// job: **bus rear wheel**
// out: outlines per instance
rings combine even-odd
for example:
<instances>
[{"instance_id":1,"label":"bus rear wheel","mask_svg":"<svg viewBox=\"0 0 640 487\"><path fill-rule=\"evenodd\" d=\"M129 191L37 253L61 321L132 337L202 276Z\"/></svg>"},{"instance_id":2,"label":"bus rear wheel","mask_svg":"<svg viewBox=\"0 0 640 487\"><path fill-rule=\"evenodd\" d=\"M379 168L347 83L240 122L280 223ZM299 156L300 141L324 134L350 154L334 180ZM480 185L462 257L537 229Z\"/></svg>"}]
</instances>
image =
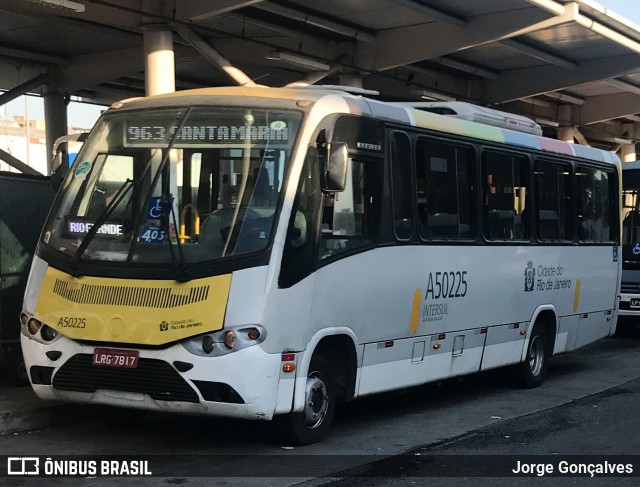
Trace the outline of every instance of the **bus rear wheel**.
<instances>
[{"instance_id":1,"label":"bus rear wheel","mask_svg":"<svg viewBox=\"0 0 640 487\"><path fill-rule=\"evenodd\" d=\"M549 355L549 342L547 332L544 326L536 324L533 329L530 337L526 355L524 361L515 367L516 379L520 385L526 388L536 388L542 384L547 372Z\"/></svg>"},{"instance_id":2,"label":"bus rear wheel","mask_svg":"<svg viewBox=\"0 0 640 487\"><path fill-rule=\"evenodd\" d=\"M303 411L275 417L276 432L282 441L297 445L305 445L315 443L323 439L330 428L334 415L336 399L335 385L328 362L322 357L312 357L305 387L305 401Z\"/></svg>"}]
</instances>

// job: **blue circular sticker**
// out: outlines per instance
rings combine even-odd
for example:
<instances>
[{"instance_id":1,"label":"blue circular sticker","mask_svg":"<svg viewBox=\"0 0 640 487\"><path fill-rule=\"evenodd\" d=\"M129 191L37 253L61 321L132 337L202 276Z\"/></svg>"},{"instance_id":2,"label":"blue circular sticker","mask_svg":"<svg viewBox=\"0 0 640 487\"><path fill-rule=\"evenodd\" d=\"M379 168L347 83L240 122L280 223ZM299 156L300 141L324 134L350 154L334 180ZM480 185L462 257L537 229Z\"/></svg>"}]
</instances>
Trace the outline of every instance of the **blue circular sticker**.
<instances>
[{"instance_id":1,"label":"blue circular sticker","mask_svg":"<svg viewBox=\"0 0 640 487\"><path fill-rule=\"evenodd\" d=\"M74 173L75 177L83 177L87 175L90 171L92 166L92 162L86 161L79 164Z\"/></svg>"}]
</instances>

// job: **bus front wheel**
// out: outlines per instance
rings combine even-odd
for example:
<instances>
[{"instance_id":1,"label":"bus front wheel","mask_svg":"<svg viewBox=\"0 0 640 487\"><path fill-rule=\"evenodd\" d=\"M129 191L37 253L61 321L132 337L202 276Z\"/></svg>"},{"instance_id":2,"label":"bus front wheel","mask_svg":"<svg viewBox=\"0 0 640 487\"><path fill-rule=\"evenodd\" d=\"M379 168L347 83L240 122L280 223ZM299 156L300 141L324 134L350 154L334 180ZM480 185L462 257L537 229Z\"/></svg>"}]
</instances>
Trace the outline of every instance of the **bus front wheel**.
<instances>
[{"instance_id":1,"label":"bus front wheel","mask_svg":"<svg viewBox=\"0 0 640 487\"><path fill-rule=\"evenodd\" d=\"M534 388L540 386L543 382L547 372L549 355L549 341L545 327L536 323L530 337L526 355L524 361L515 368L516 378L520 385L526 388Z\"/></svg>"},{"instance_id":2,"label":"bus front wheel","mask_svg":"<svg viewBox=\"0 0 640 487\"><path fill-rule=\"evenodd\" d=\"M296 445L305 445L315 443L323 439L329 430L334 415L336 398L335 385L328 362L323 357L317 356L312 358L310 365L305 388L305 398L304 409L300 412L295 412L275 418L276 431L281 440Z\"/></svg>"}]
</instances>

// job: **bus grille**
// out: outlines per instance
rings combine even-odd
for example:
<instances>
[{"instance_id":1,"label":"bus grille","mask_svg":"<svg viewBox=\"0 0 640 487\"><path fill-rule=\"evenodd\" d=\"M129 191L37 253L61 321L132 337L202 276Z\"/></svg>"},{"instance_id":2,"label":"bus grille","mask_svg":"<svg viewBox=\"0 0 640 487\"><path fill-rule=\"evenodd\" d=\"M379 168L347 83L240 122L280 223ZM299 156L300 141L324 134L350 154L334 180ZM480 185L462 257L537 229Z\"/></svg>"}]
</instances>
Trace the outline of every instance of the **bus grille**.
<instances>
[{"instance_id":1,"label":"bus grille","mask_svg":"<svg viewBox=\"0 0 640 487\"><path fill-rule=\"evenodd\" d=\"M96 305L111 305L158 308L173 308L207 300L210 288L208 285L191 287L180 290L170 287L160 288L121 286L109 286L72 283L57 278L52 292L74 303Z\"/></svg>"},{"instance_id":2,"label":"bus grille","mask_svg":"<svg viewBox=\"0 0 640 487\"><path fill-rule=\"evenodd\" d=\"M60 390L92 393L99 389L103 389L146 394L157 400L168 401L177 401L198 403L199 399L196 393L171 365L161 360L144 358L140 358L136 369L97 366L93 366L93 357L89 354L76 354L63 365L53 377L53 387Z\"/></svg>"}]
</instances>

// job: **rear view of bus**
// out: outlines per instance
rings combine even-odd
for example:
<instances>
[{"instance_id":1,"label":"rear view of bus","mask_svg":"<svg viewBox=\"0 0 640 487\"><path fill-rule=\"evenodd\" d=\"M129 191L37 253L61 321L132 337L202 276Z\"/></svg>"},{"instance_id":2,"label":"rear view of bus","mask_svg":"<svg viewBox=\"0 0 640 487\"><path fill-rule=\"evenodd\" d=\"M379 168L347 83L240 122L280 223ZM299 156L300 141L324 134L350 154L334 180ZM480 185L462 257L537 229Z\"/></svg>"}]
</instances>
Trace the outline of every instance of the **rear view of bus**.
<instances>
[{"instance_id":1,"label":"rear view of bus","mask_svg":"<svg viewBox=\"0 0 640 487\"><path fill-rule=\"evenodd\" d=\"M620 321L622 326L633 324L640 318L640 184L640 161L622 164L622 182L623 190L622 213L622 250L623 256L621 286L621 298L619 308L619 316L625 319Z\"/></svg>"}]
</instances>

